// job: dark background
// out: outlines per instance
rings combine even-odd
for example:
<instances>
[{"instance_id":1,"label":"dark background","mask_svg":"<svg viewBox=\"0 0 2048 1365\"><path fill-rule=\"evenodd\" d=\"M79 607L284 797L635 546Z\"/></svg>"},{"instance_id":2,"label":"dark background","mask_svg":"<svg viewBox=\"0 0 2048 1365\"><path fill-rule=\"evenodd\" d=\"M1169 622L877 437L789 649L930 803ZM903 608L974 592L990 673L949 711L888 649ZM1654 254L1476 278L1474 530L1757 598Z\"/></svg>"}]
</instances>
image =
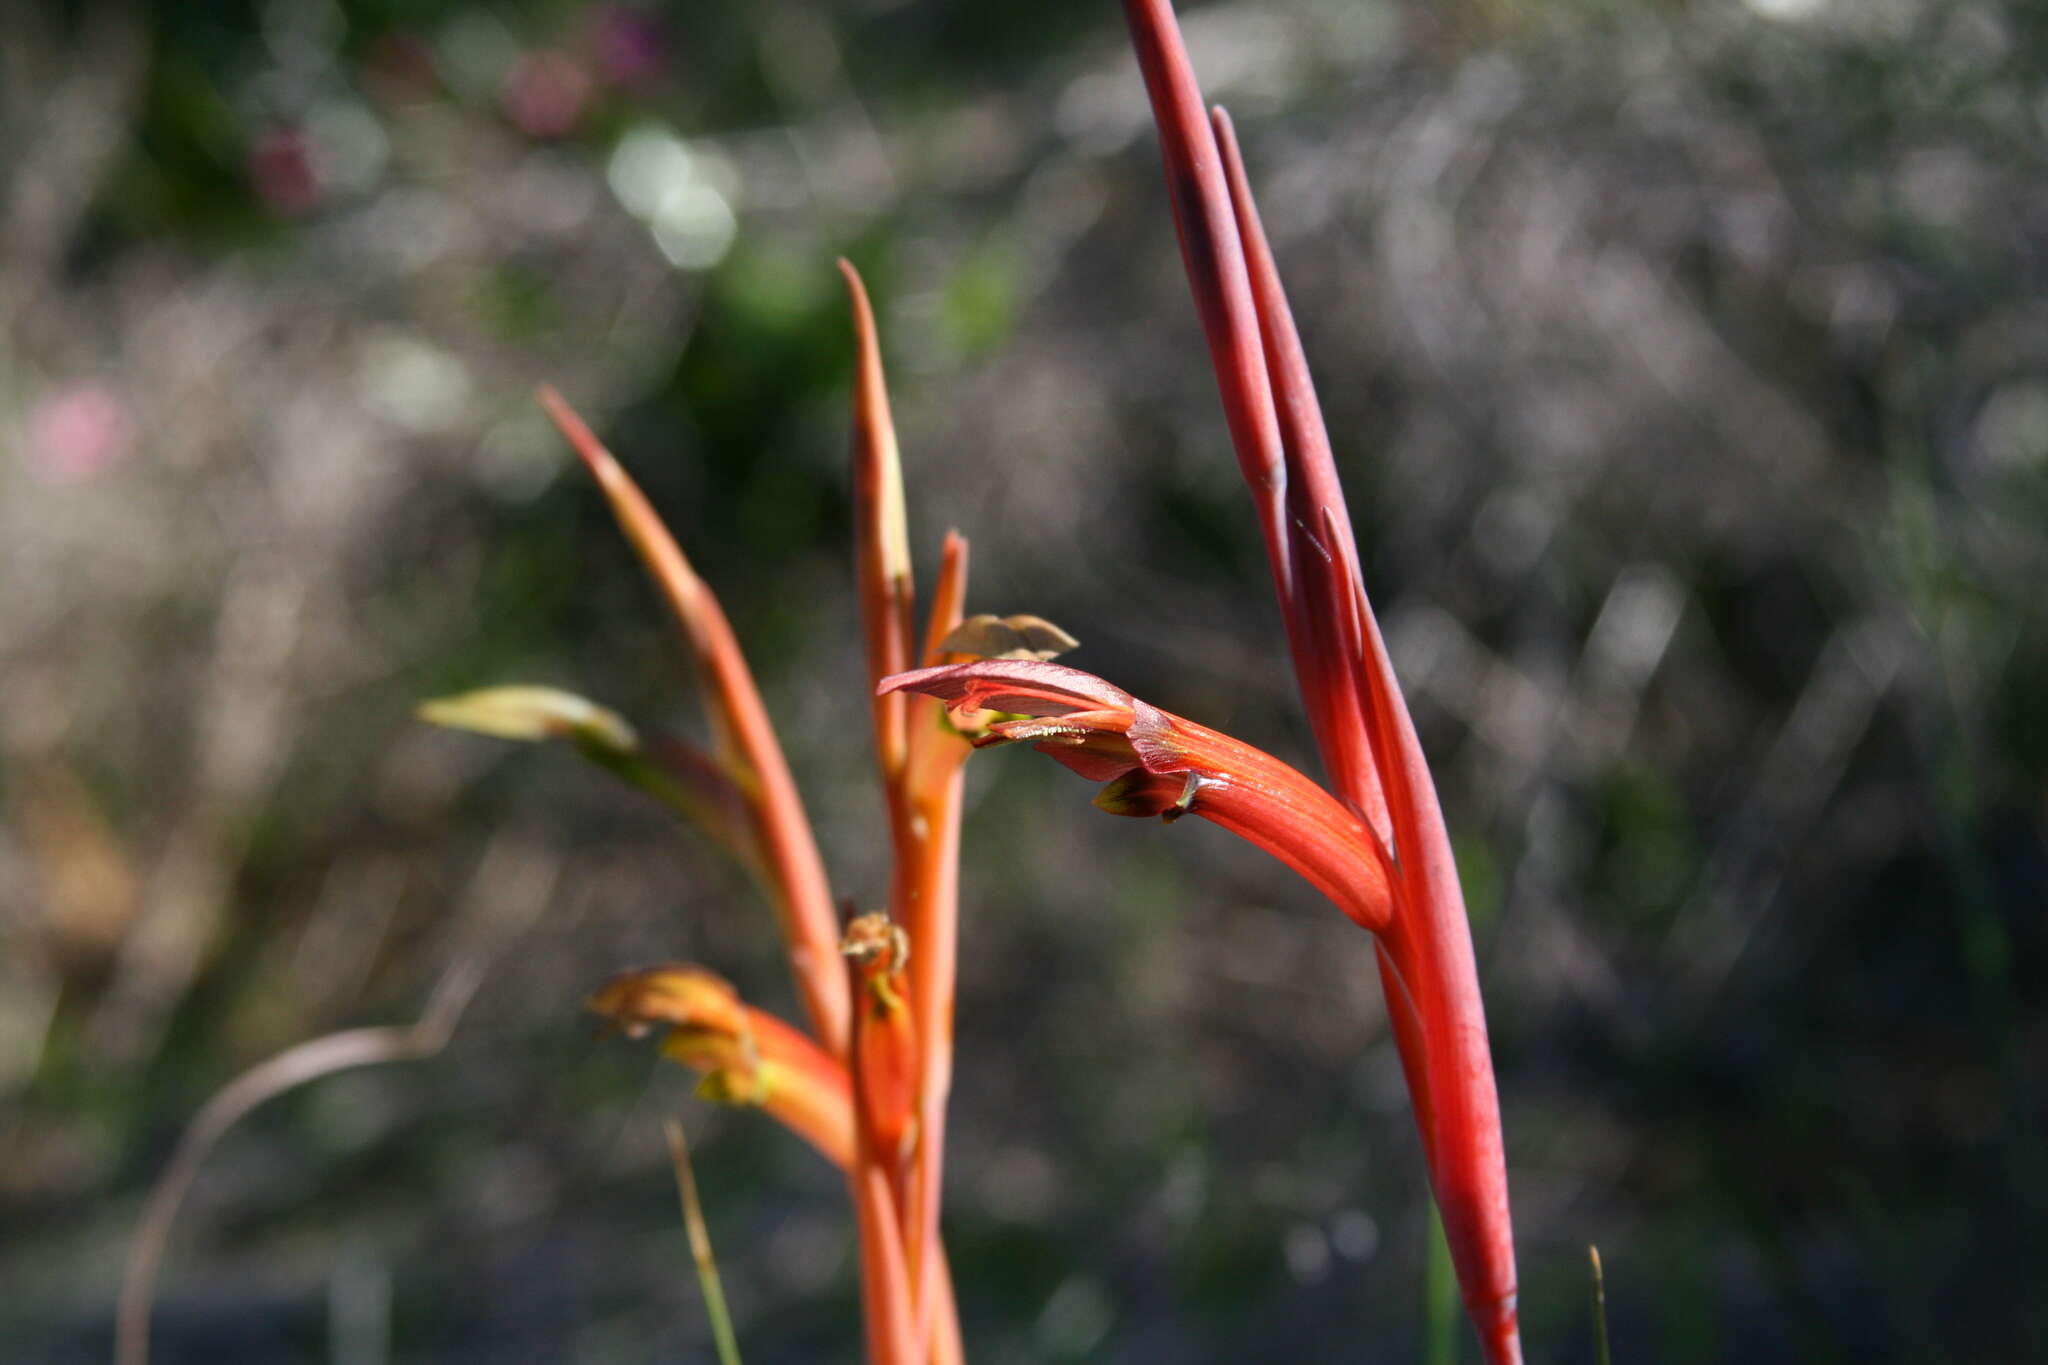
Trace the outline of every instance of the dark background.
<instances>
[{"instance_id":1,"label":"dark background","mask_svg":"<svg viewBox=\"0 0 2048 1365\"><path fill-rule=\"evenodd\" d=\"M974 539L973 610L1041 612L1085 641L1072 662L1310 765L1259 550L1177 260L1142 93L1110 2L597 5L301 0L145 6L83 0L0 19L0 1269L0 1355L23 1363L104 1358L122 1249L182 1122L242 1067L332 1028L411 1019L451 960L487 951L490 978L440 1058L330 1078L262 1109L215 1154L179 1226L158 1302L159 1361L636 1361L709 1358L658 1128L685 1116L748 1360L844 1360L858 1352L850 1226L837 1177L764 1119L691 1100L687 1077L579 1016L581 996L619 966L693 957L789 1010L767 912L716 853L570 756L429 731L409 717L417 698L502 681L550 682L695 733L688 672L653 596L527 394L550 379L614 442L723 598L762 679L842 893L873 903L885 887L849 570L845 410L850 348L834 256L862 264L881 311L923 572L948 524ZM1531 1360L1590 1359L1584 1246L1604 1250L1617 1361L2018 1361L2048 1336L2045 954L2048 950L2048 9L1982 0L1230 0L1185 16L1207 92L1233 107L1327 404L1367 567L1465 867L1506 1115ZM1110 821L1053 764L1000 752L972 764L949 1236L976 1361L1406 1361L1422 1356L1423 1177L1364 937L1274 865L1210 827Z\"/></svg>"}]
</instances>

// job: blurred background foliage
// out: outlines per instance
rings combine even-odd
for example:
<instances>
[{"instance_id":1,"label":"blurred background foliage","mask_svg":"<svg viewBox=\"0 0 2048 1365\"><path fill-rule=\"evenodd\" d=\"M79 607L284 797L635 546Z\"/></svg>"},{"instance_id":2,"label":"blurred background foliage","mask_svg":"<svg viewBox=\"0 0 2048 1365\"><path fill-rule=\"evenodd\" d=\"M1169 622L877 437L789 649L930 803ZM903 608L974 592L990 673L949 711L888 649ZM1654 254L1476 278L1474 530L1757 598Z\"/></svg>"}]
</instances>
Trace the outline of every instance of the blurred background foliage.
<instances>
[{"instance_id":1,"label":"blurred background foliage","mask_svg":"<svg viewBox=\"0 0 2048 1365\"><path fill-rule=\"evenodd\" d=\"M836 1177L756 1116L707 1109L644 1048L596 1037L577 1002L615 967L694 957L788 1009L767 915L717 854L568 756L426 731L416 698L506 680L570 686L648 723L695 727L686 665L604 512L528 399L551 379L609 436L724 598L762 678L843 894L871 904L884 889L847 565L847 317L831 261L859 261L881 306L923 566L949 524L974 538L973 610L1042 612L1086 642L1075 660L1170 708L1308 759L1261 561L1181 277L1140 87L1109 0L689 4L79 1L7 8L0 77L0 1340L14 1361L103 1359L122 1246L182 1121L241 1067L323 1030L411 1018L451 960L487 953L490 980L441 1058L328 1080L259 1112L218 1154L186 1212L159 1301L159 1359L375 1362L706 1358L658 1124L684 1113L749 1360L851 1359L857 1347L850 1229ZM1472 901L1508 1123L1532 1359L1589 1359L1583 1246L1604 1249L1617 1361L2014 1361L2047 1336L2048 742L2048 9L2018 0L1222 0L1184 16L1208 93L1233 107L1325 394L1374 590L1441 784ZM950 1235L977 1360L1408 1361L1422 1352L1423 1180L1362 934L1218 831L1102 820L1054 765L998 752L973 763Z\"/></svg>"}]
</instances>

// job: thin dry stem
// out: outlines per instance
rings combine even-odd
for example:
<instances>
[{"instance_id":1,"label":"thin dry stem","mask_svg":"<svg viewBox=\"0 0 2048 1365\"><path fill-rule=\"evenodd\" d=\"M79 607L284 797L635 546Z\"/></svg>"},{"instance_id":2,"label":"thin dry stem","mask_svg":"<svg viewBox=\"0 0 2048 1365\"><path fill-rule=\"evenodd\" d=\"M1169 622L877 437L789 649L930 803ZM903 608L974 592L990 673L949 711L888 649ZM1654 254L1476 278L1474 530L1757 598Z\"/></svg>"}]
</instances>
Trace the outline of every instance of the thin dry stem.
<instances>
[{"instance_id":1,"label":"thin dry stem","mask_svg":"<svg viewBox=\"0 0 2048 1365\"><path fill-rule=\"evenodd\" d=\"M681 1203L687 1237L721 1365L740 1365L740 1356L705 1220L683 1129L679 1121L671 1120L664 1127Z\"/></svg>"},{"instance_id":2,"label":"thin dry stem","mask_svg":"<svg viewBox=\"0 0 2048 1365\"><path fill-rule=\"evenodd\" d=\"M150 1319L159 1269L180 1209L207 1156L228 1130L259 1105L296 1087L343 1070L433 1056L443 1049L482 979L481 963L471 960L456 964L443 975L418 1021L410 1025L361 1028L334 1033L291 1048L247 1070L223 1087L202 1107L184 1131L167 1168L152 1189L129 1250L117 1307L115 1359L118 1365L148 1365Z\"/></svg>"}]
</instances>

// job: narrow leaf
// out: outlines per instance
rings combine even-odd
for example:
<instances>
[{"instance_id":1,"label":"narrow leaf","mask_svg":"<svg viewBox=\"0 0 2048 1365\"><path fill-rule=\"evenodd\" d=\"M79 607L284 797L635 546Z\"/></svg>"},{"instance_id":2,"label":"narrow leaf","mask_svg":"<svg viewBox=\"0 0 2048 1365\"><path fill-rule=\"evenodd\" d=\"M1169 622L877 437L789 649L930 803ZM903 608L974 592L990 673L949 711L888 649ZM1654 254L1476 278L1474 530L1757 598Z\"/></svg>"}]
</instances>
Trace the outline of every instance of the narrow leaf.
<instances>
[{"instance_id":1,"label":"narrow leaf","mask_svg":"<svg viewBox=\"0 0 2048 1365\"><path fill-rule=\"evenodd\" d=\"M574 694L547 687L513 685L488 688L422 703L416 710L421 719L444 727L520 741L565 740L595 764L656 799L721 844L764 879L768 878L766 859L748 795L716 760L684 742L665 736L642 738L622 716Z\"/></svg>"},{"instance_id":2,"label":"narrow leaf","mask_svg":"<svg viewBox=\"0 0 2048 1365\"><path fill-rule=\"evenodd\" d=\"M422 702L417 709L418 717L432 724L507 739L526 741L574 739L611 751L630 752L638 750L638 738L632 727L618 714L567 691L542 686L505 685Z\"/></svg>"},{"instance_id":3,"label":"narrow leaf","mask_svg":"<svg viewBox=\"0 0 2048 1365\"><path fill-rule=\"evenodd\" d=\"M1458 1283L1441 1218L1432 1203L1427 1221L1424 1296L1424 1365L1458 1365Z\"/></svg>"},{"instance_id":4,"label":"narrow leaf","mask_svg":"<svg viewBox=\"0 0 2048 1365\"><path fill-rule=\"evenodd\" d=\"M671 1120L664 1126L681 1202L687 1236L721 1365L740 1365L741 1360L701 1205L683 1129L679 1122Z\"/></svg>"},{"instance_id":5,"label":"narrow leaf","mask_svg":"<svg viewBox=\"0 0 2048 1365\"><path fill-rule=\"evenodd\" d=\"M1592 1313L1595 1348L1595 1365L1611 1365L1609 1335L1602 1259L1597 1246L1588 1246L1591 1275Z\"/></svg>"}]
</instances>

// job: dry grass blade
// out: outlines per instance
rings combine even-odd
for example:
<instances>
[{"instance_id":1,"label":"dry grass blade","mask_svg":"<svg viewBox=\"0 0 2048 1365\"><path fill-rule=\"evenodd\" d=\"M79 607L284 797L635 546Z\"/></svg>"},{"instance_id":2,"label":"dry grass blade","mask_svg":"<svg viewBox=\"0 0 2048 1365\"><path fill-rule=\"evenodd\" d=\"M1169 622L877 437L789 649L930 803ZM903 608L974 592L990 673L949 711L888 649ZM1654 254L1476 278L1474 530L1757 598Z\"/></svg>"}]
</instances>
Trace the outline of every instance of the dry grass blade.
<instances>
[{"instance_id":1,"label":"dry grass blade","mask_svg":"<svg viewBox=\"0 0 2048 1365\"><path fill-rule=\"evenodd\" d=\"M740 1357L700 1201L683 1129L679 1121L670 1120L665 1130L680 1197L688 1240L721 1365L740 1365Z\"/></svg>"},{"instance_id":2,"label":"dry grass blade","mask_svg":"<svg viewBox=\"0 0 2048 1365\"><path fill-rule=\"evenodd\" d=\"M301 1085L344 1070L392 1062L423 1059L441 1051L482 979L481 964L468 960L451 968L441 979L418 1021L408 1026L369 1027L338 1032L300 1044L242 1073L209 1100L186 1128L165 1171L151 1191L126 1261L116 1316L116 1365L146 1365L149 1352L149 1329L156 1279L180 1208L207 1156L229 1129L259 1105Z\"/></svg>"},{"instance_id":3,"label":"dry grass blade","mask_svg":"<svg viewBox=\"0 0 2048 1365\"><path fill-rule=\"evenodd\" d=\"M1603 1263L1597 1246L1589 1246L1593 1322L1596 1365L1611 1365L1604 1283Z\"/></svg>"}]
</instances>

